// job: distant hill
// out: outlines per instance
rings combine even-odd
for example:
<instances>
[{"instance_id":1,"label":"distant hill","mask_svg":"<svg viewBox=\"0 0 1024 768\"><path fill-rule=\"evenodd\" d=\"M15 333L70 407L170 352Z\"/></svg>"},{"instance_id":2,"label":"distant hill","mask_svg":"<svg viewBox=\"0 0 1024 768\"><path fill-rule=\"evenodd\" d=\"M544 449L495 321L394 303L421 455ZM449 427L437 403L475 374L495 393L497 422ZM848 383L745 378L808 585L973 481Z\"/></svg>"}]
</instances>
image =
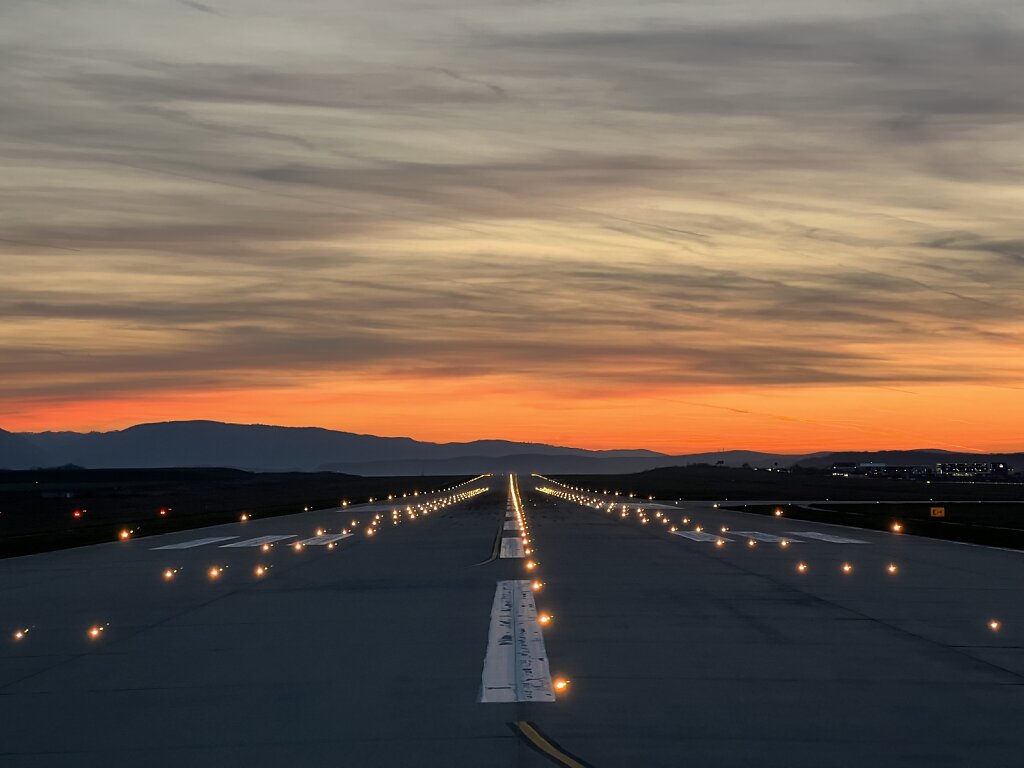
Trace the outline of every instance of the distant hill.
<instances>
[{"instance_id":1,"label":"distant hill","mask_svg":"<svg viewBox=\"0 0 1024 768\"><path fill-rule=\"evenodd\" d=\"M81 433L69 432L13 433L0 430L0 468L19 469L71 464L88 468L225 467L256 471L328 471L364 475L449 475L507 471L576 474L630 473L665 467L704 464L738 467L746 465L756 468L802 466L827 469L834 461L875 461L893 464L933 464L939 461L972 460L1003 460L1018 468L1024 464L1024 454L981 455L952 453L937 450L792 454L773 454L741 450L675 455L640 449L598 451L537 443L491 440L451 443L422 442L405 437L383 437L310 427L232 424L212 421L180 421L142 424L118 431Z\"/></svg>"},{"instance_id":2,"label":"distant hill","mask_svg":"<svg viewBox=\"0 0 1024 768\"><path fill-rule=\"evenodd\" d=\"M402 437L381 437L325 429L233 424L210 421L185 421L143 424L117 431L81 433L68 432L10 433L11 447L3 456L0 467L19 468L72 464L88 468L223 467L270 471L350 471L343 468L359 464L363 474L394 474L388 466L396 462L449 462L458 466L461 457L477 461L524 453L539 456L576 456L607 459L661 456L648 450L590 451L576 448L496 440L485 440L462 443L429 443Z\"/></svg>"},{"instance_id":3,"label":"distant hill","mask_svg":"<svg viewBox=\"0 0 1024 768\"><path fill-rule=\"evenodd\" d=\"M0 429L0 468L15 469L26 469L58 463L50 454L23 436Z\"/></svg>"}]
</instances>

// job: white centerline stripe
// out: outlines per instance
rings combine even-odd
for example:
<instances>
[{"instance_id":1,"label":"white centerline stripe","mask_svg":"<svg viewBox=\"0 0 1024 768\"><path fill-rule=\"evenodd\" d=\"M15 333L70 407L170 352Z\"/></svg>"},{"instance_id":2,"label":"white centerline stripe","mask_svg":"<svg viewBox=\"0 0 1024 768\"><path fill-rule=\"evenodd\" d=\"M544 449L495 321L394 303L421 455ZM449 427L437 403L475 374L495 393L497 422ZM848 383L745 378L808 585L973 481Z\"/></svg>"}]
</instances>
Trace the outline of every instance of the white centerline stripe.
<instances>
[{"instance_id":1,"label":"white centerline stripe","mask_svg":"<svg viewBox=\"0 0 1024 768\"><path fill-rule=\"evenodd\" d=\"M517 530L518 526L517 522L514 520L506 520L504 524L504 530Z\"/></svg>"},{"instance_id":2,"label":"white centerline stripe","mask_svg":"<svg viewBox=\"0 0 1024 768\"><path fill-rule=\"evenodd\" d=\"M238 536L226 536L222 537L211 537L196 539L158 547L152 548L154 550L168 550L185 549L202 546L204 545L238 538Z\"/></svg>"},{"instance_id":3,"label":"white centerline stripe","mask_svg":"<svg viewBox=\"0 0 1024 768\"><path fill-rule=\"evenodd\" d=\"M499 703L524 701L551 702L555 699L543 637L529 580L512 580L497 582L492 608L487 650L481 680L480 703Z\"/></svg>"},{"instance_id":4,"label":"white centerline stripe","mask_svg":"<svg viewBox=\"0 0 1024 768\"><path fill-rule=\"evenodd\" d=\"M520 538L503 538L501 542L500 558L521 558L525 557L523 542Z\"/></svg>"},{"instance_id":5,"label":"white centerline stripe","mask_svg":"<svg viewBox=\"0 0 1024 768\"><path fill-rule=\"evenodd\" d=\"M295 537L294 533L287 535L268 535L222 545L221 548L256 547Z\"/></svg>"}]
</instances>

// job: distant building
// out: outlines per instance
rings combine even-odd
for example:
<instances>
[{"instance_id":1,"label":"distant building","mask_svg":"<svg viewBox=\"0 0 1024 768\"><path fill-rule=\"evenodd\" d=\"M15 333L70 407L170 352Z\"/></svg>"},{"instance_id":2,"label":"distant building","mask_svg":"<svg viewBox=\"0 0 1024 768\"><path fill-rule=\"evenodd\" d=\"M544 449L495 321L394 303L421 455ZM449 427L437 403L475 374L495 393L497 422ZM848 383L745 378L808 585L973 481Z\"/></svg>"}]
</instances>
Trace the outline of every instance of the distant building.
<instances>
[{"instance_id":1,"label":"distant building","mask_svg":"<svg viewBox=\"0 0 1024 768\"><path fill-rule=\"evenodd\" d=\"M963 478L1005 477L1010 475L1010 468L1005 462L951 462L936 464L936 474L942 477Z\"/></svg>"},{"instance_id":2,"label":"distant building","mask_svg":"<svg viewBox=\"0 0 1024 768\"><path fill-rule=\"evenodd\" d=\"M832 464L831 471L832 475L837 476L848 476L851 474L857 474L859 465L855 462L837 462Z\"/></svg>"},{"instance_id":3,"label":"distant building","mask_svg":"<svg viewBox=\"0 0 1024 768\"><path fill-rule=\"evenodd\" d=\"M931 476L933 471L930 466L922 465L890 465L878 462L837 462L832 464L832 474L836 476L864 475L874 477L907 478L923 478Z\"/></svg>"}]
</instances>

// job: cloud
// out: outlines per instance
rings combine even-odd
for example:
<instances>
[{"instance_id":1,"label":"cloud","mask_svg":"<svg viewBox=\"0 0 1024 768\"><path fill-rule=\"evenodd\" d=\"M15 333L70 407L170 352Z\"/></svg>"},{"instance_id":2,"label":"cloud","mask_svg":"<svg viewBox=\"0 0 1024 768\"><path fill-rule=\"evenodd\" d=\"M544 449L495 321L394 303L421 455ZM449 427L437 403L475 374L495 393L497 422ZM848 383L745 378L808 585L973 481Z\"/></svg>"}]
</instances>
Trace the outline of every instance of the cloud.
<instances>
[{"instance_id":1,"label":"cloud","mask_svg":"<svg viewBox=\"0 0 1024 768\"><path fill-rule=\"evenodd\" d=\"M938 15L922 3L877 4L861 0L834 9L797 3L702 6L674 3L627 4L570 2L488 6L477 3L222 3L216 7L182 0L195 14L164 3L78 5L11 3L0 12L1 27L23 31L0 50L4 72L0 248L8 284L0 299L0 355L18 371L0 383L0 396L71 398L95 393L280 380L301 387L303 373L441 377L515 375L546 386L788 387L1020 381L1021 369L1008 352L1020 341L1024 280L1016 196L1024 101L1017 83L1024 60L1024 34L1009 5L954 3ZM229 37L215 18L222 10L240 23Z\"/></svg>"},{"instance_id":2,"label":"cloud","mask_svg":"<svg viewBox=\"0 0 1024 768\"><path fill-rule=\"evenodd\" d=\"M222 14L210 6L200 2L196 2L196 0L177 0L178 3L189 8L205 13L218 16Z\"/></svg>"}]
</instances>

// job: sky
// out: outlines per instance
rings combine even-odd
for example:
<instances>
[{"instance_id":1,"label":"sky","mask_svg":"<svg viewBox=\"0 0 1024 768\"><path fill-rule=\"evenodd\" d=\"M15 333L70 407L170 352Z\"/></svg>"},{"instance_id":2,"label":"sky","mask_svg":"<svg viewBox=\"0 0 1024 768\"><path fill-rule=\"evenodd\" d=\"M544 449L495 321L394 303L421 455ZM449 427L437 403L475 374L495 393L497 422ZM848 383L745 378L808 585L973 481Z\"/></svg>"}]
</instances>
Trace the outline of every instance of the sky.
<instances>
[{"instance_id":1,"label":"sky","mask_svg":"<svg viewBox=\"0 0 1024 768\"><path fill-rule=\"evenodd\" d=\"M930 447L979 451L1024 450L1024 7L1019 2L948 0L754 1L538 0L3 0L0 17L0 426L11 431L114 429L140 422L196 418L323 427L441 441L496 438L681 452L738 448L783 451Z\"/></svg>"}]
</instances>

